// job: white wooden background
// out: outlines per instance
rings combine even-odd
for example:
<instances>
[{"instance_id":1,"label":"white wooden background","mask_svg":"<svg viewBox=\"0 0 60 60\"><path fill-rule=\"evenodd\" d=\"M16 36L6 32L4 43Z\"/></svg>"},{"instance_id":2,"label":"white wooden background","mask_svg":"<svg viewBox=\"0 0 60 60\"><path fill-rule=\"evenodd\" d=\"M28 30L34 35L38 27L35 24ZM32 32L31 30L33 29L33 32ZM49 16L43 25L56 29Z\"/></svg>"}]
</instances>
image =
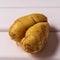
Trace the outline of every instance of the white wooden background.
<instances>
[{"instance_id":1,"label":"white wooden background","mask_svg":"<svg viewBox=\"0 0 60 60\"><path fill-rule=\"evenodd\" d=\"M25 60L26 59L27 60L29 59L34 60L32 59L37 60L37 59L41 60L39 59L44 60L42 59L46 60L44 59L49 60L47 59L51 60L55 59L54 60L60 59L60 0L0 0L0 58L1 60L5 59L3 60L7 59L8 60L10 57L10 60L12 59L13 60L14 59L15 60L19 59L18 60L22 59L20 60ZM49 39L48 37L48 43L46 47L41 54L35 57L28 54L19 48L17 46L14 41L11 40L8 34L8 31L9 27L14 21L15 20L20 17L28 14L32 14L30 13L41 13L47 16L48 17L48 21L50 25L51 29L50 27Z\"/></svg>"}]
</instances>

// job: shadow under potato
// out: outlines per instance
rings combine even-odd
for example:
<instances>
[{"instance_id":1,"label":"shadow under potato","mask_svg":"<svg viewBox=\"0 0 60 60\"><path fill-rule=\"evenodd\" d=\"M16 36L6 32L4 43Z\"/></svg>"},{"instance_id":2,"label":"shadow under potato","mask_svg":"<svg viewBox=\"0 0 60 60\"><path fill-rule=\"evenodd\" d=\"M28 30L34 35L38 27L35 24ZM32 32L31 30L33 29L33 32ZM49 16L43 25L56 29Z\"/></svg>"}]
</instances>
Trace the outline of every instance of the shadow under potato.
<instances>
[{"instance_id":1,"label":"shadow under potato","mask_svg":"<svg viewBox=\"0 0 60 60\"><path fill-rule=\"evenodd\" d=\"M54 55L57 49L58 43L58 37L56 33L57 32L50 31L49 34L48 41L44 49L39 53L35 55L32 55L36 58L48 58L49 56L49 58L53 55ZM52 27L51 29L57 31L56 29Z\"/></svg>"}]
</instances>

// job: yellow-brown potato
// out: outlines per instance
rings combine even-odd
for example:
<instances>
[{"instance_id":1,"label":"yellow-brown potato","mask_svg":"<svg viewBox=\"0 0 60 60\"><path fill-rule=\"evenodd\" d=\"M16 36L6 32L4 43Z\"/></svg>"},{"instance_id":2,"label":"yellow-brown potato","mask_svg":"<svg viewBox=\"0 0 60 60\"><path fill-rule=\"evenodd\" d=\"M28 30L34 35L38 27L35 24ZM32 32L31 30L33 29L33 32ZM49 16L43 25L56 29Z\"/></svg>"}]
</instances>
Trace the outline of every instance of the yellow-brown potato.
<instances>
[{"instance_id":1,"label":"yellow-brown potato","mask_svg":"<svg viewBox=\"0 0 60 60\"><path fill-rule=\"evenodd\" d=\"M25 36L21 41L21 45L24 50L30 53L34 53L33 54L38 52L42 50L44 47L47 41L49 29L49 24L46 22L41 22L39 23L38 23L34 25L27 30L25 34Z\"/></svg>"},{"instance_id":2,"label":"yellow-brown potato","mask_svg":"<svg viewBox=\"0 0 60 60\"><path fill-rule=\"evenodd\" d=\"M42 50L45 46L47 41L49 29L49 25L47 21L47 17L42 14L29 14L31 15L27 15L17 19L11 26L9 29L9 34L13 40L17 42L18 44L19 42L19 46L21 43L21 46L26 52L34 54Z\"/></svg>"},{"instance_id":3,"label":"yellow-brown potato","mask_svg":"<svg viewBox=\"0 0 60 60\"><path fill-rule=\"evenodd\" d=\"M47 18L42 14L31 14L26 16L25 16L17 19L11 26L9 29L9 34L14 41L18 42L22 41L21 40L25 35L27 29L37 23L42 22L47 22Z\"/></svg>"}]
</instances>

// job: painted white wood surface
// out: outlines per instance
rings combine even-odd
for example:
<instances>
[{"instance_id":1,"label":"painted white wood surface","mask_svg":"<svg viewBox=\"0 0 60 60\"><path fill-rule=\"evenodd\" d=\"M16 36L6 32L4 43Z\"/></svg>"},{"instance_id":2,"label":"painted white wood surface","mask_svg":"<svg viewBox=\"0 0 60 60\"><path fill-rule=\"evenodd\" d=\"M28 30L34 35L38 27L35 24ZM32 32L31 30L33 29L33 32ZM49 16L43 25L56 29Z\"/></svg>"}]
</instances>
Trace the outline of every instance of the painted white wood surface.
<instances>
[{"instance_id":1,"label":"painted white wood surface","mask_svg":"<svg viewBox=\"0 0 60 60\"><path fill-rule=\"evenodd\" d=\"M60 7L60 0L0 0L0 7Z\"/></svg>"},{"instance_id":2,"label":"painted white wood surface","mask_svg":"<svg viewBox=\"0 0 60 60\"><path fill-rule=\"evenodd\" d=\"M53 30L54 31L57 30L55 31L60 31L60 8L0 8L0 31L6 29L4 30L8 30L10 26L14 21L15 20L20 17L26 15L33 13L40 13L46 15L48 17L48 21L50 25L50 26L56 28L54 30L52 28L51 31Z\"/></svg>"},{"instance_id":3,"label":"painted white wood surface","mask_svg":"<svg viewBox=\"0 0 60 60\"><path fill-rule=\"evenodd\" d=\"M55 59L60 59L60 32L50 32L48 40L48 43L42 52L36 56L33 56L25 52L20 48L17 46L15 42L11 40L8 34L8 32L0 32L0 58L2 58L2 57L7 59L10 58L11 59L12 58L12 60L13 60L13 58L17 58L22 60L27 59L25 60L29 59L36 60L42 59L43 60L47 59L45 60L50 59L52 59L50 60ZM24 59L22 59L22 58L23 58ZM16 60L17 60L18 59L16 59Z\"/></svg>"},{"instance_id":4,"label":"painted white wood surface","mask_svg":"<svg viewBox=\"0 0 60 60\"><path fill-rule=\"evenodd\" d=\"M60 31L60 0L0 0L0 60L60 60L60 32L57 31ZM44 50L39 54L37 56L33 56L29 54L28 54L21 49L22 48L17 47L17 46L14 41L11 40L9 36L7 30L8 32L9 27L14 21L15 20L20 17L26 15L31 14L32 13L41 13L47 16L48 17L48 21L51 27L50 31L53 31L49 33L48 43Z\"/></svg>"}]
</instances>

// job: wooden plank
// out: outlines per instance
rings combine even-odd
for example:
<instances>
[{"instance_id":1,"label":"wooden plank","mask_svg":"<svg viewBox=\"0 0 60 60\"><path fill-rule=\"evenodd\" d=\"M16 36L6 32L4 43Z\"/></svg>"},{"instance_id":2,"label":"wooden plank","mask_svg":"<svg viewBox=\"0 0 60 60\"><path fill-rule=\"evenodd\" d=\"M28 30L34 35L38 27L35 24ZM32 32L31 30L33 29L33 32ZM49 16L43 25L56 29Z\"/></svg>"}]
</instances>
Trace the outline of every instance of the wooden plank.
<instances>
[{"instance_id":1,"label":"wooden plank","mask_svg":"<svg viewBox=\"0 0 60 60\"><path fill-rule=\"evenodd\" d=\"M12 59L16 58L14 59L23 59L21 60L28 59L36 60L41 59L43 60L48 59L48 60L51 59L51 60L54 59L60 59L60 32L50 32L49 35L48 42L46 46L43 51L39 54L35 56L33 56L27 53L17 46L13 40L11 40L8 34L8 32L0 32L0 58L3 58L8 59L8 58Z\"/></svg>"},{"instance_id":2,"label":"wooden plank","mask_svg":"<svg viewBox=\"0 0 60 60\"><path fill-rule=\"evenodd\" d=\"M60 0L0 0L0 7L60 7Z\"/></svg>"},{"instance_id":3,"label":"wooden plank","mask_svg":"<svg viewBox=\"0 0 60 60\"><path fill-rule=\"evenodd\" d=\"M9 28L12 23L18 18L22 16L27 15L33 13L40 13L46 15L48 17L48 21L51 27L50 31L60 31L60 11L59 13L60 9L60 8L0 8L0 31L8 31Z\"/></svg>"}]
</instances>

